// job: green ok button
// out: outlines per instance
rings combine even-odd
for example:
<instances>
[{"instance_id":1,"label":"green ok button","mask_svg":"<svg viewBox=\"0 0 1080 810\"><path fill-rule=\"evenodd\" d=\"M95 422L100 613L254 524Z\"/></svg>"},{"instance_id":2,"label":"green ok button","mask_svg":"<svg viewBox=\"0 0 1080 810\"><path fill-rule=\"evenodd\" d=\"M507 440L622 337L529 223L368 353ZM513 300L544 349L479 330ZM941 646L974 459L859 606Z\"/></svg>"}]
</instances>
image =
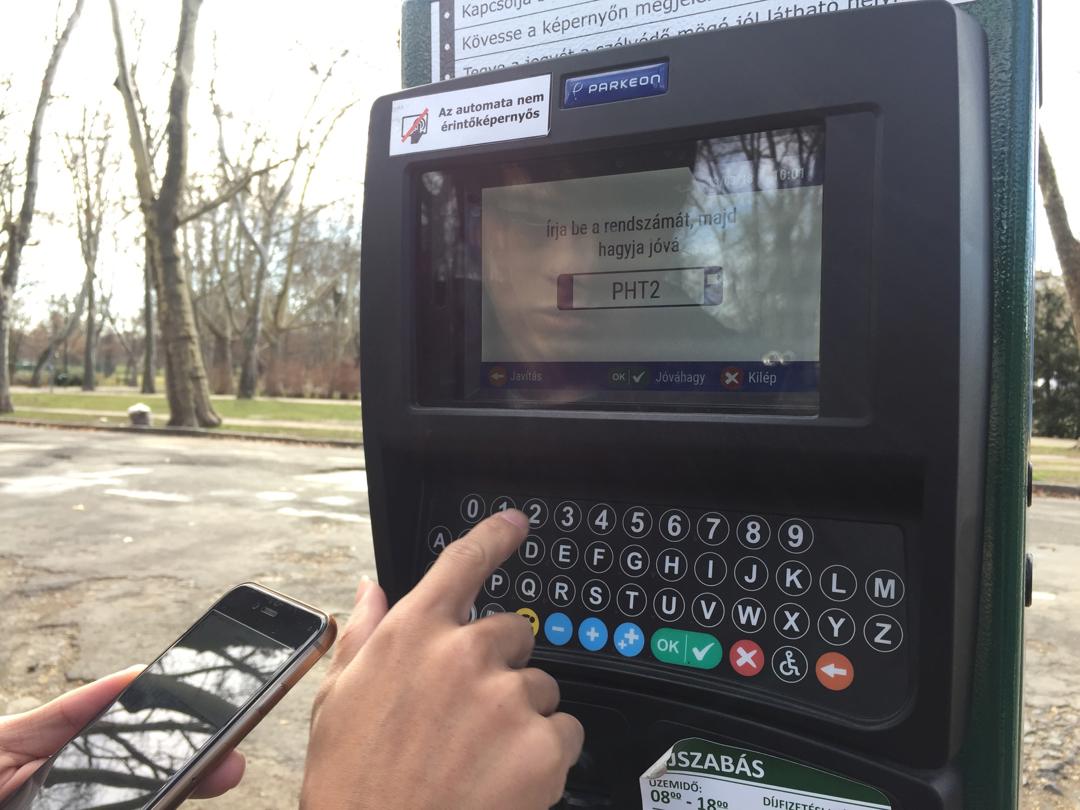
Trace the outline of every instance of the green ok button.
<instances>
[{"instance_id":1,"label":"green ok button","mask_svg":"<svg viewBox=\"0 0 1080 810\"><path fill-rule=\"evenodd\" d=\"M704 669L713 669L719 665L723 657L722 646L716 638L709 634L668 628L662 628L653 634L650 644L653 655L659 661L680 666Z\"/></svg>"}]
</instances>

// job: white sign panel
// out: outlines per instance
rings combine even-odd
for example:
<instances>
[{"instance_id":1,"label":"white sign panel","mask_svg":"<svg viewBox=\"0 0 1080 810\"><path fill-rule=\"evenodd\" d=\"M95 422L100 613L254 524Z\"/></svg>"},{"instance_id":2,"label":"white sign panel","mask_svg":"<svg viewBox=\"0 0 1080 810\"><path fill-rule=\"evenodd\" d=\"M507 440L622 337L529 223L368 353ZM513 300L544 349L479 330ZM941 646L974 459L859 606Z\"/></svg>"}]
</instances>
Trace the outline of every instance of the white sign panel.
<instances>
[{"instance_id":1,"label":"white sign panel","mask_svg":"<svg viewBox=\"0 0 1080 810\"><path fill-rule=\"evenodd\" d=\"M696 738L677 741L640 779L642 810L754 810L768 808L775 810L891 810L891 804L879 789L793 761L771 756L747 749L723 745Z\"/></svg>"},{"instance_id":2,"label":"white sign panel","mask_svg":"<svg viewBox=\"0 0 1080 810\"><path fill-rule=\"evenodd\" d=\"M440 56L432 65L432 81L467 75L563 56L713 30L828 13L893 5L912 0L436 0L432 5L432 51ZM973 0L950 0L957 5Z\"/></svg>"},{"instance_id":3,"label":"white sign panel","mask_svg":"<svg viewBox=\"0 0 1080 810\"><path fill-rule=\"evenodd\" d=\"M399 99L393 103L391 122L389 155L397 155L547 135L549 131L551 76L548 74L460 90Z\"/></svg>"}]
</instances>

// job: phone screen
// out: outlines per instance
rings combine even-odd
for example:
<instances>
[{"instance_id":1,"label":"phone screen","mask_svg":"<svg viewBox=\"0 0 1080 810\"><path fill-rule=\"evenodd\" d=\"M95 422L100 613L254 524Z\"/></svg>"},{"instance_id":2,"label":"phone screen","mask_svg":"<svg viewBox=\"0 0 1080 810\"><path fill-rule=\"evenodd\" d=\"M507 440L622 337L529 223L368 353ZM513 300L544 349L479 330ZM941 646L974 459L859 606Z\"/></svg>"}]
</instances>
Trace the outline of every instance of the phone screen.
<instances>
[{"instance_id":1,"label":"phone screen","mask_svg":"<svg viewBox=\"0 0 1080 810\"><path fill-rule=\"evenodd\" d=\"M36 772L28 784L14 796L14 808L84 810L95 808L138 808L150 800L215 735L236 718L242 708L289 662L296 650L215 609L211 610L120 695L115 703Z\"/></svg>"}]
</instances>

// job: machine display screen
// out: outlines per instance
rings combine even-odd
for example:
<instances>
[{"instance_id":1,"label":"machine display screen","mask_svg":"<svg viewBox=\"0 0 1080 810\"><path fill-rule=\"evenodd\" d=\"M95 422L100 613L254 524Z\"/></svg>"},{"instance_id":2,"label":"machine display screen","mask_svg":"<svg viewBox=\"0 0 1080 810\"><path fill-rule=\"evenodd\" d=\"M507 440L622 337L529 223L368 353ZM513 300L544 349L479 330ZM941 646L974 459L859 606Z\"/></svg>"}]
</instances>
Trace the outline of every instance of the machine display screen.
<instances>
[{"instance_id":1,"label":"machine display screen","mask_svg":"<svg viewBox=\"0 0 1080 810\"><path fill-rule=\"evenodd\" d=\"M685 404L720 403L815 410L819 377L824 161L824 127L811 126L689 141L611 153L590 161L521 163L488 170L464 191L465 274L472 282L465 298L463 369L465 398L552 404L587 400Z\"/></svg>"}]
</instances>

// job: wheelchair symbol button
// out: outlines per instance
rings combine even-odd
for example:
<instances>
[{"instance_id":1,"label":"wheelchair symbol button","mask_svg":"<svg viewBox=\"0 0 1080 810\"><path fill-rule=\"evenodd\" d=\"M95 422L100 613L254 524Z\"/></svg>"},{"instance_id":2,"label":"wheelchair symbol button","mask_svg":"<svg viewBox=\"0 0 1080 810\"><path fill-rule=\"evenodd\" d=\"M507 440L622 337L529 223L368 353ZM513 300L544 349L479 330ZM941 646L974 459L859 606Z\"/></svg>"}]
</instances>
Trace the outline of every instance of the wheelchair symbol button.
<instances>
[{"instance_id":1,"label":"wheelchair symbol button","mask_svg":"<svg viewBox=\"0 0 1080 810\"><path fill-rule=\"evenodd\" d=\"M788 646L777 649L772 657L772 669L777 678L786 683L794 684L804 679L808 670L808 663L804 654L797 648Z\"/></svg>"}]
</instances>

